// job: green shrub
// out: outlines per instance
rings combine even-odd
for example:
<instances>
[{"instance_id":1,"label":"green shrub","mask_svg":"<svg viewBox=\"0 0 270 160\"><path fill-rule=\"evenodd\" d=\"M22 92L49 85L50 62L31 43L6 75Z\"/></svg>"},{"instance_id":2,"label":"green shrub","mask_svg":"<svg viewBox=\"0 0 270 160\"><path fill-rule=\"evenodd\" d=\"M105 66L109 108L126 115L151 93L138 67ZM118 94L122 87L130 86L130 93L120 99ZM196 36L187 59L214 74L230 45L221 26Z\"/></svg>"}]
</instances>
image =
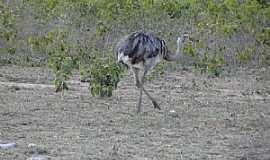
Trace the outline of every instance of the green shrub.
<instances>
[{"instance_id":1,"label":"green shrub","mask_svg":"<svg viewBox=\"0 0 270 160\"><path fill-rule=\"evenodd\" d=\"M222 68L224 64L224 58L222 54L219 54L215 53L214 55L210 56L211 55L207 53L209 52L205 52L204 56L198 61L194 63L194 67L202 73L206 73L207 72L215 76L220 76L223 70Z\"/></svg>"},{"instance_id":2,"label":"green shrub","mask_svg":"<svg viewBox=\"0 0 270 160\"><path fill-rule=\"evenodd\" d=\"M193 43L192 42L188 42L188 43L184 48L184 54L185 54L192 57L196 57L197 56L196 51L193 46Z\"/></svg>"},{"instance_id":3,"label":"green shrub","mask_svg":"<svg viewBox=\"0 0 270 160\"><path fill-rule=\"evenodd\" d=\"M72 72L76 65L76 58L70 54L70 48L69 44L62 39L59 43L55 44L55 48L52 48L49 52L49 61L48 59L49 66L52 70L55 76L54 83L56 88L56 92L63 91L68 89L67 83L66 81L70 79L70 77L72 74Z\"/></svg>"},{"instance_id":4,"label":"green shrub","mask_svg":"<svg viewBox=\"0 0 270 160\"><path fill-rule=\"evenodd\" d=\"M270 46L270 27L265 27L265 29L264 27L260 33L256 35L256 41L262 44Z\"/></svg>"},{"instance_id":5,"label":"green shrub","mask_svg":"<svg viewBox=\"0 0 270 160\"><path fill-rule=\"evenodd\" d=\"M252 48L248 48L242 51L238 51L236 54L236 58L237 60L240 64L244 64L250 62L253 57L254 53L254 49Z\"/></svg>"},{"instance_id":6,"label":"green shrub","mask_svg":"<svg viewBox=\"0 0 270 160\"><path fill-rule=\"evenodd\" d=\"M111 55L107 55L109 56L105 58L100 56L98 52L93 54L90 60L90 83L89 87L90 91L93 96L109 97L113 95L112 94L113 90L117 88L117 85L120 80L121 75L122 71L123 71L117 63L116 65L115 58Z\"/></svg>"},{"instance_id":7,"label":"green shrub","mask_svg":"<svg viewBox=\"0 0 270 160\"><path fill-rule=\"evenodd\" d=\"M270 55L269 50L270 48L267 49L265 48L262 53L262 58L261 56L262 60L262 64L264 65L266 65L270 66Z\"/></svg>"},{"instance_id":8,"label":"green shrub","mask_svg":"<svg viewBox=\"0 0 270 160\"><path fill-rule=\"evenodd\" d=\"M3 40L4 44L5 44L4 49L2 52L5 52L12 55L15 54L16 50L16 45L14 45L14 44L16 40L17 34L16 19L16 15L13 10L5 6L1 0L0 5L0 40Z\"/></svg>"}]
</instances>

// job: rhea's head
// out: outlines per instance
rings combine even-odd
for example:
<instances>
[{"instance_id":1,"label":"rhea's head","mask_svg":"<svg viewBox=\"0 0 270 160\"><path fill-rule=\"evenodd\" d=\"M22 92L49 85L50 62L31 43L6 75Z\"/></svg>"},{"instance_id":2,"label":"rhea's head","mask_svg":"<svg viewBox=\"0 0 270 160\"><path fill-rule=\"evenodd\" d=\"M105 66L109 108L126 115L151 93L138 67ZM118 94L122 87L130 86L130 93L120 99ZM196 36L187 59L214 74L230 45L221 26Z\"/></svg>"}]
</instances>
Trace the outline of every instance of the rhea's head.
<instances>
[{"instance_id":1,"label":"rhea's head","mask_svg":"<svg viewBox=\"0 0 270 160\"><path fill-rule=\"evenodd\" d=\"M187 33L182 34L179 38L178 36L177 43L178 44L184 43L188 42L189 38L189 34Z\"/></svg>"}]
</instances>

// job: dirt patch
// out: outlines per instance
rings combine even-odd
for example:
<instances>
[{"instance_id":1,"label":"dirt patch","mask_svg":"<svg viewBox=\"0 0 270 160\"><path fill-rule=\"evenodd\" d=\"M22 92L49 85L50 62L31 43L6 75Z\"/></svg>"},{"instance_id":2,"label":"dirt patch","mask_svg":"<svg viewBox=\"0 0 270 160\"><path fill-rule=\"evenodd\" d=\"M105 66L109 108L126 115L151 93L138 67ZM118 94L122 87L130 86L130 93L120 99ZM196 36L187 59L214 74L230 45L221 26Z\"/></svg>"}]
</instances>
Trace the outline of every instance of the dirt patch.
<instances>
[{"instance_id":1,"label":"dirt patch","mask_svg":"<svg viewBox=\"0 0 270 160\"><path fill-rule=\"evenodd\" d=\"M270 92L269 69L264 69L241 71L234 76L229 76L218 78L212 78L192 72L182 71L167 74L162 78L158 78L146 85L147 90L157 97L163 110L154 110L149 100L144 95L143 104L143 113L137 115L135 106L138 94L133 84L133 79L132 75L126 75L122 80L119 87L111 98L105 99L91 97L88 91L88 84L79 82L77 75L70 82L71 89L62 96L55 92L52 84L53 76L46 68L25 68L13 66L0 66L0 143L17 143L15 148L0 150L0 159L24 159L36 157L46 159L137 159L178 159L182 160L191 159L203 159L246 160L251 159L270 160ZM34 151L28 146L39 146Z\"/></svg>"}]
</instances>

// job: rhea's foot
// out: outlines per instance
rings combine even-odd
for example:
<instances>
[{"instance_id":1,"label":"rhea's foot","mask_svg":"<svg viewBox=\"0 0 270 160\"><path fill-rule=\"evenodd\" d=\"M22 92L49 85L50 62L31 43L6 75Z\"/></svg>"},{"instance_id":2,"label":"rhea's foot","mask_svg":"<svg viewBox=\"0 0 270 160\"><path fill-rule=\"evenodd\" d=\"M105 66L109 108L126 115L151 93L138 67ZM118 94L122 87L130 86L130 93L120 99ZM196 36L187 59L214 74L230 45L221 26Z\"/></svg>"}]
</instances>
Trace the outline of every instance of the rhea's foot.
<instances>
[{"instance_id":1,"label":"rhea's foot","mask_svg":"<svg viewBox=\"0 0 270 160\"><path fill-rule=\"evenodd\" d=\"M161 109L157 102L156 101L152 101L152 103L154 106L154 108L161 110Z\"/></svg>"}]
</instances>

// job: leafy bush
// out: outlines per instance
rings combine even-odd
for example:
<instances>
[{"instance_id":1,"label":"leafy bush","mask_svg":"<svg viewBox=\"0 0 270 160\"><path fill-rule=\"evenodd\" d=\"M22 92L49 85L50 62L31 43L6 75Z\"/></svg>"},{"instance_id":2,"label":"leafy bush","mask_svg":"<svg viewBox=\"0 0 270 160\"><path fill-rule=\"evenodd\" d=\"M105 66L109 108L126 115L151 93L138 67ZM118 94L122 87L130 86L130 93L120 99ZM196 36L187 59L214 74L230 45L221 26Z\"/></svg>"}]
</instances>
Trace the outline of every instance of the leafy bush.
<instances>
[{"instance_id":1,"label":"leafy bush","mask_svg":"<svg viewBox=\"0 0 270 160\"><path fill-rule=\"evenodd\" d=\"M222 65L223 67L224 63L224 58L220 56L216 56L218 57L214 57L210 59L208 63L206 63L208 67L209 68L207 68L209 72L216 76L220 76L223 71Z\"/></svg>"},{"instance_id":2,"label":"leafy bush","mask_svg":"<svg viewBox=\"0 0 270 160\"><path fill-rule=\"evenodd\" d=\"M93 97L94 96L108 97L112 96L113 90L117 88L117 85L120 80L122 70L119 65L115 63L115 58L110 54L105 57L101 56L99 51L92 52L91 54L87 53L87 49L80 47L78 50L78 54L72 54L71 50L71 46L66 42L63 37L57 41L59 43L54 44L55 47L49 51L49 66L53 71L55 75L54 83L57 91L63 91L68 89L67 82L70 78L74 69L79 69L82 78L85 79L90 78L89 85L89 89Z\"/></svg>"},{"instance_id":3,"label":"leafy bush","mask_svg":"<svg viewBox=\"0 0 270 160\"><path fill-rule=\"evenodd\" d=\"M202 73L208 72L215 76L220 76L223 70L222 67L224 64L224 59L223 55L219 54L215 54L212 56L211 56L206 52L203 57L203 58L199 60L199 62L194 63L195 68L199 70Z\"/></svg>"},{"instance_id":4,"label":"leafy bush","mask_svg":"<svg viewBox=\"0 0 270 160\"><path fill-rule=\"evenodd\" d=\"M237 59L241 64L246 63L250 61L251 61L252 57L253 59L254 52L255 52L253 48L248 48L248 49L238 52L237 51L236 57Z\"/></svg>"},{"instance_id":5,"label":"leafy bush","mask_svg":"<svg viewBox=\"0 0 270 160\"><path fill-rule=\"evenodd\" d=\"M93 55L90 60L90 83L89 88L92 95L95 96L97 95L103 97L108 97L112 96L112 91L116 89L121 76L122 71L123 71L117 63L116 65L115 58L111 55L107 55L109 56L105 58L100 56L97 51L97 53L93 54Z\"/></svg>"},{"instance_id":6,"label":"leafy bush","mask_svg":"<svg viewBox=\"0 0 270 160\"><path fill-rule=\"evenodd\" d=\"M57 33L57 37L53 37L54 44L51 44L55 47L51 48L51 46L49 52L48 50L49 56L49 60L48 62L50 67L55 75L55 78L54 83L56 88L56 92L63 91L68 89L67 82L72 74L73 69L75 69L77 64L76 60L77 60L75 56L72 56L71 52L70 51L71 48L69 44L65 41L65 37L66 35L60 32L61 33Z\"/></svg>"},{"instance_id":7,"label":"leafy bush","mask_svg":"<svg viewBox=\"0 0 270 160\"><path fill-rule=\"evenodd\" d=\"M16 47L14 44L15 39L17 36L16 19L16 15L13 10L5 6L1 0L0 5L0 40L3 40L5 44L4 51L0 51L5 53L6 52L12 55L14 55L16 51ZM1 46L0 49L2 48Z\"/></svg>"},{"instance_id":8,"label":"leafy bush","mask_svg":"<svg viewBox=\"0 0 270 160\"><path fill-rule=\"evenodd\" d=\"M198 56L197 55L193 45L193 42L189 41L191 42L188 42L186 46L184 48L184 53L189 56L194 57Z\"/></svg>"},{"instance_id":9,"label":"leafy bush","mask_svg":"<svg viewBox=\"0 0 270 160\"><path fill-rule=\"evenodd\" d=\"M268 49L264 49L262 53L262 63L263 65L267 65L270 66L270 53L267 51L269 51L269 47Z\"/></svg>"}]
</instances>

